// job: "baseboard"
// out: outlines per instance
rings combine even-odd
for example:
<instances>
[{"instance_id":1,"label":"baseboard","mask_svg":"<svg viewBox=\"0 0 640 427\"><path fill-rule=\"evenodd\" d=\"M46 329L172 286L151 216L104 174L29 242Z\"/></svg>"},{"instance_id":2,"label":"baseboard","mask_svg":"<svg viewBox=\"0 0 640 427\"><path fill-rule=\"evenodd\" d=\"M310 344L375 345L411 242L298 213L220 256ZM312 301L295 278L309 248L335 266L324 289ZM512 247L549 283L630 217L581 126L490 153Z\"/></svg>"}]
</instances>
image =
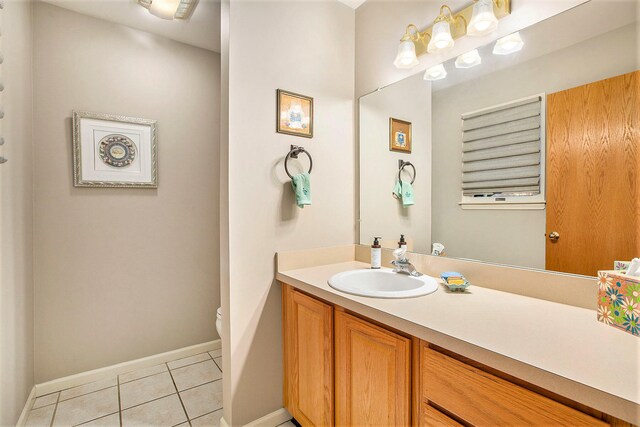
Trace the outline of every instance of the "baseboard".
<instances>
[{"instance_id":1,"label":"baseboard","mask_svg":"<svg viewBox=\"0 0 640 427\"><path fill-rule=\"evenodd\" d=\"M292 417L285 408L281 408L256 420L245 425L245 427L275 427L280 425L292 419ZM225 424L228 425L225 420ZM222 427L222 421L220 426Z\"/></svg>"},{"instance_id":2,"label":"baseboard","mask_svg":"<svg viewBox=\"0 0 640 427\"><path fill-rule=\"evenodd\" d=\"M159 354L138 359L117 364L57 379L34 386L36 398L37 397L92 382L108 379L124 373L153 366L175 360L181 358L192 356L203 352L216 350L221 348L221 339L209 342L195 345Z\"/></svg>"},{"instance_id":3,"label":"baseboard","mask_svg":"<svg viewBox=\"0 0 640 427\"><path fill-rule=\"evenodd\" d=\"M16 425L16 427L22 427L26 426L26 422L31 408L32 408L36 395L36 387L34 386L31 391L26 401L20 416Z\"/></svg>"}]
</instances>

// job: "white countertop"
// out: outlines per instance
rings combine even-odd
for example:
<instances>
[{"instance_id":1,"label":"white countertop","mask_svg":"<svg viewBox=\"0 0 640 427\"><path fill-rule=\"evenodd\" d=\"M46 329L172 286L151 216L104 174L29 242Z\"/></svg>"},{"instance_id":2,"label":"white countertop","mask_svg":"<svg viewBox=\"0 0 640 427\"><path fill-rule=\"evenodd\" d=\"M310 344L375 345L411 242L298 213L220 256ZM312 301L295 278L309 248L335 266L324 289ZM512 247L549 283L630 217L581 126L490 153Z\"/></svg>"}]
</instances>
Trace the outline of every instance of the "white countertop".
<instances>
[{"instance_id":1,"label":"white countertop","mask_svg":"<svg viewBox=\"0 0 640 427\"><path fill-rule=\"evenodd\" d=\"M636 424L640 423L640 339L597 321L596 311L471 285L465 294L451 293L442 285L434 294L408 299L381 299L355 296L335 290L328 285L328 279L336 273L356 269L369 268L369 264L353 261L301 269L278 272L277 279L326 300L471 358L594 408Z\"/></svg>"}]
</instances>

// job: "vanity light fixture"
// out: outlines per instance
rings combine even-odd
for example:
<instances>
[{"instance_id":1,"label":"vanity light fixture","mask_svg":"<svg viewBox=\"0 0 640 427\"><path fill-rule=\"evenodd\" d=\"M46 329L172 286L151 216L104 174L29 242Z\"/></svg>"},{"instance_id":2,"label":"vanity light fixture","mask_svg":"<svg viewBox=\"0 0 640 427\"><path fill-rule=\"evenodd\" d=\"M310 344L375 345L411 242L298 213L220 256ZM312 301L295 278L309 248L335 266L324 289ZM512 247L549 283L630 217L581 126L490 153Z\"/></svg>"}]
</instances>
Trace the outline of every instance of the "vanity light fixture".
<instances>
[{"instance_id":1,"label":"vanity light fixture","mask_svg":"<svg viewBox=\"0 0 640 427\"><path fill-rule=\"evenodd\" d=\"M138 3L142 6L148 9L150 13L162 19L169 20L178 19L185 20L190 18L199 0L138 0Z\"/></svg>"},{"instance_id":2,"label":"vanity light fixture","mask_svg":"<svg viewBox=\"0 0 640 427\"><path fill-rule=\"evenodd\" d=\"M456 68L471 68L481 64L482 60L477 49L475 49L457 57L455 64Z\"/></svg>"},{"instance_id":3,"label":"vanity light fixture","mask_svg":"<svg viewBox=\"0 0 640 427\"><path fill-rule=\"evenodd\" d=\"M454 15L448 5L443 5L440 10L440 13L435 20L430 40L427 49L428 53L440 52L452 49L455 43L452 35L451 28L453 26L462 25L463 32L466 31L467 21L462 15Z\"/></svg>"},{"instance_id":4,"label":"vanity light fixture","mask_svg":"<svg viewBox=\"0 0 640 427\"><path fill-rule=\"evenodd\" d=\"M447 72L442 63L433 67L427 69L423 77L424 80L433 81L440 80L446 78Z\"/></svg>"},{"instance_id":5,"label":"vanity light fixture","mask_svg":"<svg viewBox=\"0 0 640 427\"><path fill-rule=\"evenodd\" d=\"M472 16L467 29L467 34L470 36L483 36L497 29L498 25L498 19L495 14L494 9L494 3L498 8L501 0L475 0Z\"/></svg>"},{"instance_id":6,"label":"vanity light fixture","mask_svg":"<svg viewBox=\"0 0 640 427\"><path fill-rule=\"evenodd\" d=\"M493 50L493 54L500 55L508 55L516 52L521 50L524 46L524 42L518 32L512 34L497 40Z\"/></svg>"},{"instance_id":7,"label":"vanity light fixture","mask_svg":"<svg viewBox=\"0 0 640 427\"><path fill-rule=\"evenodd\" d=\"M407 28L405 33L400 41L396 58L394 61L394 67L401 69L410 69L419 64L416 53L416 46L414 42L419 40L422 36L418 31L416 25L410 24Z\"/></svg>"},{"instance_id":8,"label":"vanity light fixture","mask_svg":"<svg viewBox=\"0 0 640 427\"><path fill-rule=\"evenodd\" d=\"M441 6L439 15L434 21L434 25L421 31L413 24L409 25L401 39L394 65L398 68L411 68L418 65L418 56L428 53L434 53L446 51L454 46L456 40L466 35L482 35L494 30L497 25L497 21L511 14L511 0L473 0L472 4L454 14L448 5ZM471 25L473 19L473 30Z\"/></svg>"}]
</instances>

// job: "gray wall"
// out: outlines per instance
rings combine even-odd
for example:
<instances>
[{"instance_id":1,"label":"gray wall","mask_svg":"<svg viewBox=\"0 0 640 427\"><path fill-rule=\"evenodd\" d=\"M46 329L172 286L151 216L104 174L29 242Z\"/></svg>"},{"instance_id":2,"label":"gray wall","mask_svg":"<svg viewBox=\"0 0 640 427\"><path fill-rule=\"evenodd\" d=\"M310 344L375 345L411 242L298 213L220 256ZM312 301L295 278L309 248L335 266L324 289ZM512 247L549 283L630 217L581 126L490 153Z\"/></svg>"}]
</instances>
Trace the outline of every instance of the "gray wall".
<instances>
[{"instance_id":1,"label":"gray wall","mask_svg":"<svg viewBox=\"0 0 640 427\"><path fill-rule=\"evenodd\" d=\"M578 44L462 84L433 93L433 186L432 239L445 244L448 256L477 259L484 261L539 268L545 268L545 210L531 211L509 210L463 210L459 207L461 182L461 155L460 114L540 93L551 93L633 71L638 68L637 24L632 24Z\"/></svg>"},{"instance_id":2,"label":"gray wall","mask_svg":"<svg viewBox=\"0 0 640 427\"><path fill-rule=\"evenodd\" d=\"M32 244L33 199L32 94L32 42L31 3L22 1L10 0L5 2L5 9L0 11L2 32L2 51L5 60L2 66L2 80L6 89L0 94L6 117L0 121L0 134L6 138L6 144L0 148L0 154L10 161L0 166L0 385L0 425L15 425L34 383L33 354L34 343L33 330L33 267Z\"/></svg>"},{"instance_id":3,"label":"gray wall","mask_svg":"<svg viewBox=\"0 0 640 427\"><path fill-rule=\"evenodd\" d=\"M400 234L405 234L408 242L409 249L421 253L430 252L431 234L431 84L423 80L421 75L416 75L384 89L360 98L360 244L371 245L374 236L383 236L383 246L396 248ZM400 159L412 162L416 169L416 179L413 185L415 197L415 205L404 209L401 202L392 197L392 191L398 175L398 163ZM412 153L393 152L389 150L389 117L412 122ZM403 180L410 180L414 171L411 168L407 167L408 174L402 174Z\"/></svg>"},{"instance_id":4,"label":"gray wall","mask_svg":"<svg viewBox=\"0 0 640 427\"><path fill-rule=\"evenodd\" d=\"M34 103L35 119L35 299L36 383L216 339L215 312L219 302L218 229L219 202L218 185L220 55L123 26L73 13L42 2L35 5ZM158 119L159 183L158 190L74 188L72 180L71 131L70 119L73 109Z\"/></svg>"},{"instance_id":5,"label":"gray wall","mask_svg":"<svg viewBox=\"0 0 640 427\"><path fill-rule=\"evenodd\" d=\"M318 2L284 1L234 1L230 3L229 64L229 138L222 143L228 147L229 188L229 257L228 262L229 282L223 281L225 299L229 297L225 318L231 326L224 343L233 359L225 365L224 418L233 425L243 425L282 407L281 288L275 280L275 252L354 243L355 238L354 177L355 152L354 131L354 10L334 0ZM279 88L314 97L314 137L310 139L275 133L276 92ZM302 209L295 206L291 183L284 171L283 160L291 144L301 145L307 148L313 157L314 165L311 180L313 204ZM298 167L303 168L308 166L306 158L301 155ZM223 35L223 53L227 49Z\"/></svg>"}]
</instances>

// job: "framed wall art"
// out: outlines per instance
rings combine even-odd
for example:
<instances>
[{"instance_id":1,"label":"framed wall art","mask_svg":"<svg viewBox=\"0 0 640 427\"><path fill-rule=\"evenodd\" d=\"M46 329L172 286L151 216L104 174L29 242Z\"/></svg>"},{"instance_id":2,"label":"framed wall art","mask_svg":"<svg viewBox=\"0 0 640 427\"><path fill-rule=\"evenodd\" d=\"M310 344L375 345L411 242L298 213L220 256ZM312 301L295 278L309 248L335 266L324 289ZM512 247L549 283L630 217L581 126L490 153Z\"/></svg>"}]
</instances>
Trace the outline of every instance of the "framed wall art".
<instances>
[{"instance_id":1,"label":"framed wall art","mask_svg":"<svg viewBox=\"0 0 640 427\"><path fill-rule=\"evenodd\" d=\"M411 153L412 149L412 144L411 123L409 122L393 118L390 118L389 124L390 134L389 149L392 151L397 151Z\"/></svg>"},{"instance_id":2,"label":"framed wall art","mask_svg":"<svg viewBox=\"0 0 640 427\"><path fill-rule=\"evenodd\" d=\"M105 114L73 111L73 167L74 187L140 188L157 188L158 173L157 168L157 148L156 121L152 120Z\"/></svg>"},{"instance_id":3,"label":"framed wall art","mask_svg":"<svg viewBox=\"0 0 640 427\"><path fill-rule=\"evenodd\" d=\"M310 138L313 138L313 98L279 89L277 91L277 126L276 131L280 133Z\"/></svg>"}]
</instances>

